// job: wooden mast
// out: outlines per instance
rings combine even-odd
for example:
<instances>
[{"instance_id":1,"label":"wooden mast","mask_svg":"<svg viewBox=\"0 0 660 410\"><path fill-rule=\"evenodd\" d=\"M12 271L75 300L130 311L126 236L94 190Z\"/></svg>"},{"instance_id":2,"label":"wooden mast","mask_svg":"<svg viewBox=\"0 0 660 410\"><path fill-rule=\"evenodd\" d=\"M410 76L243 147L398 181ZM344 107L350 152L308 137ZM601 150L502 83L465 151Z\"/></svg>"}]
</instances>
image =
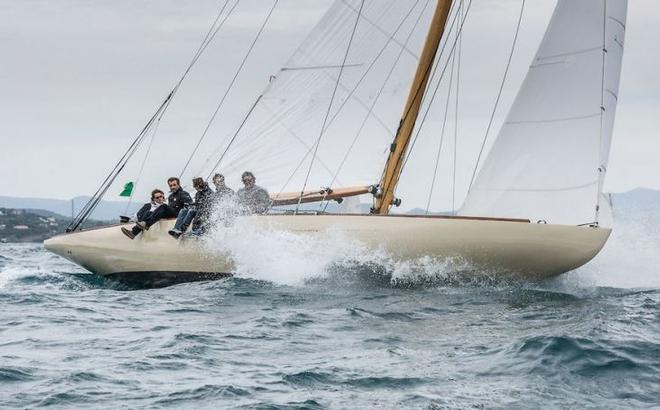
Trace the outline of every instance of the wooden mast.
<instances>
[{"instance_id":1,"label":"wooden mast","mask_svg":"<svg viewBox=\"0 0 660 410\"><path fill-rule=\"evenodd\" d=\"M381 214L387 214L394 200L394 192L399 179L403 162L419 112L427 83L429 79L432 65L445 28L451 6L453 0L438 0L435 11L412 84L395 139L391 146L390 151L380 183L381 194L375 199L375 203L372 213Z\"/></svg>"}]
</instances>

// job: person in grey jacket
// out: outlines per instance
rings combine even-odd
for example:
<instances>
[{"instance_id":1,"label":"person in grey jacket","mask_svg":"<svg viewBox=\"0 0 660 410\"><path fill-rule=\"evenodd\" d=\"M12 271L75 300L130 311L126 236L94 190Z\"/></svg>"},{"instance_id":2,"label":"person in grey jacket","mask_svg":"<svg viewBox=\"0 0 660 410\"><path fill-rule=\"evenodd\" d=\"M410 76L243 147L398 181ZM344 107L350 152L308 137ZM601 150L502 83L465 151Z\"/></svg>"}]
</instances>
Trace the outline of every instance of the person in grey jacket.
<instances>
[{"instance_id":1,"label":"person in grey jacket","mask_svg":"<svg viewBox=\"0 0 660 410\"><path fill-rule=\"evenodd\" d=\"M216 173L213 177L212 181L215 187L215 193L217 201L220 202L229 200L234 194L234 191L225 184L225 176L219 173Z\"/></svg>"},{"instance_id":2,"label":"person in grey jacket","mask_svg":"<svg viewBox=\"0 0 660 410\"><path fill-rule=\"evenodd\" d=\"M244 185L245 186L236 192L236 197L239 204L245 212L254 214L255 213L265 213L268 209L271 203L271 199L267 190L257 185L256 184L256 179L253 173L249 171L243 173L241 178Z\"/></svg>"}]
</instances>

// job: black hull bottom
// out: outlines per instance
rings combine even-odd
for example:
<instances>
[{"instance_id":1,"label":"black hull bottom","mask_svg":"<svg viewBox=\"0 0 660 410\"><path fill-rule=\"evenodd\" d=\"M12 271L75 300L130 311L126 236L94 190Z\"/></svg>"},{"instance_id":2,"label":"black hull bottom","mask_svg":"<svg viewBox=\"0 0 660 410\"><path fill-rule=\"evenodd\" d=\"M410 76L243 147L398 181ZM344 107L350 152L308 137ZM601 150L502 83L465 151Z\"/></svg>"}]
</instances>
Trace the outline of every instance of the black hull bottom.
<instances>
[{"instance_id":1,"label":"black hull bottom","mask_svg":"<svg viewBox=\"0 0 660 410\"><path fill-rule=\"evenodd\" d=\"M215 280L231 277L231 273L188 272L162 271L156 271L154 272L123 272L110 274L101 276L104 278L132 288L156 288L165 287L177 284L191 282Z\"/></svg>"}]
</instances>

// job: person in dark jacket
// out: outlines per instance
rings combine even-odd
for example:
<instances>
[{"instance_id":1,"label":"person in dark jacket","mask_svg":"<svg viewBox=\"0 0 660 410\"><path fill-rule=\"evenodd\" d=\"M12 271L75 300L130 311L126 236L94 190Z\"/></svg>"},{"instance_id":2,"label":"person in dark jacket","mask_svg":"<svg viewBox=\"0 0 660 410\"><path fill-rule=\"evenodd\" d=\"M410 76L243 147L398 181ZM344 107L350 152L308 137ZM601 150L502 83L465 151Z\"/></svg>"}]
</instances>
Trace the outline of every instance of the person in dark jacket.
<instances>
[{"instance_id":1,"label":"person in dark jacket","mask_svg":"<svg viewBox=\"0 0 660 410\"><path fill-rule=\"evenodd\" d=\"M151 225L170 214L171 214L171 210L167 209L169 207L165 203L165 197L164 192L158 189L154 189L151 193L151 202L144 204L137 213L137 223L130 229L121 226L121 230L128 238L133 239L137 235L144 230L148 230Z\"/></svg>"},{"instance_id":2,"label":"person in dark jacket","mask_svg":"<svg viewBox=\"0 0 660 410\"><path fill-rule=\"evenodd\" d=\"M174 228L167 232L173 237L178 238L186 231L192 222L192 233L196 235L201 235L205 230L207 224L210 218L215 195L203 178L198 177L193 179L193 186L196 190L195 199L194 203L182 209L178 215Z\"/></svg>"},{"instance_id":3,"label":"person in dark jacket","mask_svg":"<svg viewBox=\"0 0 660 410\"><path fill-rule=\"evenodd\" d=\"M225 183L225 176L219 173L215 173L212 180L215 187L215 193L217 202L225 201L229 199L234 195L234 191L229 187Z\"/></svg>"},{"instance_id":4,"label":"person in dark jacket","mask_svg":"<svg viewBox=\"0 0 660 410\"><path fill-rule=\"evenodd\" d=\"M192 204L193 200L189 193L182 189L179 178L175 177L170 177L167 181L169 187L171 192L168 198L168 207L171 214L166 217L177 217L179 213L183 208Z\"/></svg>"}]
</instances>

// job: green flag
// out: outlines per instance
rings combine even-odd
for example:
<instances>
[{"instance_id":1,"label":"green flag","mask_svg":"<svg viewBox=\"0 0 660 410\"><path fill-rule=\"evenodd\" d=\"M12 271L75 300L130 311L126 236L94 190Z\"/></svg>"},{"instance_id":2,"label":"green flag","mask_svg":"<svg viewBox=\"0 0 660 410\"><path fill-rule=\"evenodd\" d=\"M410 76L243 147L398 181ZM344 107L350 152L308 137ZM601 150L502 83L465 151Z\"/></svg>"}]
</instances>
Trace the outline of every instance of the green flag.
<instances>
[{"instance_id":1,"label":"green flag","mask_svg":"<svg viewBox=\"0 0 660 410\"><path fill-rule=\"evenodd\" d=\"M119 195L119 196L126 197L130 197L132 193L134 187L134 183L133 182L129 182L125 184L123 190Z\"/></svg>"}]
</instances>

